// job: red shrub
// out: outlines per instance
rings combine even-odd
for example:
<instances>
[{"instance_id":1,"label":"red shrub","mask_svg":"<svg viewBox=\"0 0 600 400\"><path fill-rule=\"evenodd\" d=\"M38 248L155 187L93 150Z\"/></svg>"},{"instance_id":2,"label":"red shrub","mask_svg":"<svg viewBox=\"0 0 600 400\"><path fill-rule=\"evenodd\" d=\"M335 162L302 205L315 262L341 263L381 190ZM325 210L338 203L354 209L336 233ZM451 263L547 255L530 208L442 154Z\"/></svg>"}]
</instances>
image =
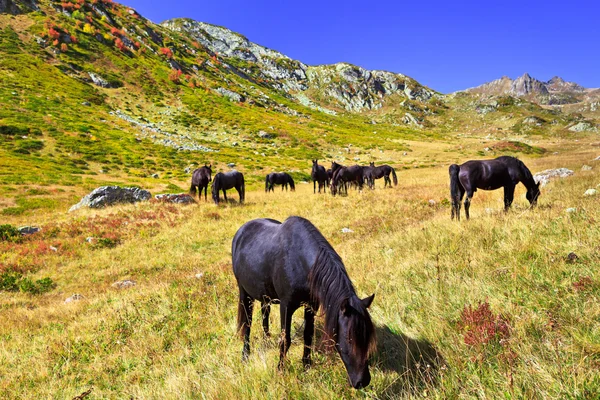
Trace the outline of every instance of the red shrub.
<instances>
[{"instance_id":1,"label":"red shrub","mask_svg":"<svg viewBox=\"0 0 600 400\"><path fill-rule=\"evenodd\" d=\"M171 74L169 76L169 80L175 83L180 83L180 78L182 74L182 71L180 70L174 69L176 70L172 70Z\"/></svg>"},{"instance_id":2,"label":"red shrub","mask_svg":"<svg viewBox=\"0 0 600 400\"><path fill-rule=\"evenodd\" d=\"M48 29L48 36L53 39L59 39L60 35L61 34L57 31L56 31L53 27Z\"/></svg>"},{"instance_id":3,"label":"red shrub","mask_svg":"<svg viewBox=\"0 0 600 400\"><path fill-rule=\"evenodd\" d=\"M499 343L503 339L507 339L510 335L510 327L507 320L502 315L494 315L491 310L488 302L480 303L477 308L473 309L470 305L464 307L459 324L464 333L464 341L467 345L474 346L484 345L490 343Z\"/></svg>"},{"instance_id":4,"label":"red shrub","mask_svg":"<svg viewBox=\"0 0 600 400\"><path fill-rule=\"evenodd\" d=\"M168 58L171 59L173 56L173 51L168 48L161 48L160 51L160 53L164 55Z\"/></svg>"},{"instance_id":5,"label":"red shrub","mask_svg":"<svg viewBox=\"0 0 600 400\"><path fill-rule=\"evenodd\" d=\"M62 43L60 48L63 53L67 52L68 51L68 47L66 43Z\"/></svg>"}]
</instances>

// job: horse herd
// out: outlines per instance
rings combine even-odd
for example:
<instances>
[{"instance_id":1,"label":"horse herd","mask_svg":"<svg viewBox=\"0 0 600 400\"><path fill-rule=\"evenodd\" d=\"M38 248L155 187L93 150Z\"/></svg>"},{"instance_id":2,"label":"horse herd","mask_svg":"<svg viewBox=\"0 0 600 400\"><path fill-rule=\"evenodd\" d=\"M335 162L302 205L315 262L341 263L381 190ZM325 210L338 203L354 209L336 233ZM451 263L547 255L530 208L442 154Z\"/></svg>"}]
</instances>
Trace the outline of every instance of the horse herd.
<instances>
[{"instance_id":1,"label":"horse herd","mask_svg":"<svg viewBox=\"0 0 600 400\"><path fill-rule=\"evenodd\" d=\"M529 169L519 159L509 156L502 156L492 160L471 160L459 165L453 164L449 167L450 183L450 195L452 202L451 218L460 219L461 202L466 193L464 202L466 219L470 217L469 210L472 197L477 190L494 190L504 186L504 197L505 211L509 208L513 202L515 187L520 181L527 189L526 197L532 206L535 206L540 193L539 186L535 181ZM317 193L325 192L328 185L332 195L347 194L348 186L354 186L361 190L365 184L372 190L376 179L384 178L384 187L392 187L392 176L394 187L399 183L394 168L388 165L377 166L372 162L367 166L354 165L347 167L332 161L330 169L325 169L315 158L312 162L311 176L313 183L313 193ZM227 203L226 190L235 188L239 196L239 202L243 203L245 199L245 186L243 173L236 171L220 172L212 179L212 164L204 166L193 171L190 190L190 195L195 195L197 190L200 200L203 189L206 202L208 186L212 180L211 194L215 204L220 204L219 194L222 190L224 199ZM295 182L289 173L269 173L265 179L265 192L274 191L274 185L281 185L283 190L295 191Z\"/></svg>"},{"instance_id":2,"label":"horse herd","mask_svg":"<svg viewBox=\"0 0 600 400\"><path fill-rule=\"evenodd\" d=\"M315 329L314 322L316 312L321 309L324 315L324 337L340 355L352 387L357 389L367 387L371 379L368 360L376 345L375 328L368 311L375 294L363 299L358 298L340 257L311 221L293 215L282 223L272 219L255 219L244 224L236 233L232 242L232 263L239 290L238 313L238 330L243 340L242 361L249 357L253 305L256 300L261 303L263 331L269 336L270 304L280 304L281 337L279 343L280 354L279 369L283 368L285 356L291 343L291 322L293 313L299 308L304 307L304 350L302 360L305 367L311 366L311 348ZM477 190L494 190L504 186L505 211L511 206L516 185L521 181L527 189L526 197L534 207L540 194L539 185L523 162L513 157L504 156L491 160L472 160L460 165L452 164L449 168L452 205L451 218L460 219L461 202L466 193L465 213L468 220L471 199ZM385 178L384 187L392 185L390 174L396 186L397 178L394 169L386 165L378 167L373 165L345 167L334 162L328 171L316 161L312 160L313 191L324 192L328 185L332 194L347 192L348 185L356 185L360 190L365 183L373 189L374 179ZM220 190L224 190L235 187L240 196L240 202L244 201L244 177L237 171L216 174L212 186L213 201L218 204ZM211 179L211 164L193 172L191 192L204 189L205 195ZM272 173L265 177L265 192L272 191L275 184L295 189L292 177L285 173Z\"/></svg>"}]
</instances>

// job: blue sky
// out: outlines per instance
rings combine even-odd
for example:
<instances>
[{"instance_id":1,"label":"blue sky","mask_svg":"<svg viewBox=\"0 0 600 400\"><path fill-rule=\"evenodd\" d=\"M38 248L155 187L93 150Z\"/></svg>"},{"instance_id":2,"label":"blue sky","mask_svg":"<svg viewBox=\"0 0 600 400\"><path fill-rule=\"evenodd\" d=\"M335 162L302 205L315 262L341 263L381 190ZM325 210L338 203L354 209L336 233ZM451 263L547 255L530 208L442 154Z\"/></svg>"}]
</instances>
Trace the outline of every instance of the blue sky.
<instances>
[{"instance_id":1,"label":"blue sky","mask_svg":"<svg viewBox=\"0 0 600 400\"><path fill-rule=\"evenodd\" d=\"M276 50L310 65L327 64L344 61L370 69L379 69L406 74L438 91L446 93L478 85L505 75L515 78L526 72L543 81L557 75L587 87L600 87L600 3L590 0L550 1L492 1L451 0L381 1L329 0L281 1L255 1L249 0L209 1L119 0L155 22L177 17L185 17L226 27L242 34L252 41Z\"/></svg>"}]
</instances>

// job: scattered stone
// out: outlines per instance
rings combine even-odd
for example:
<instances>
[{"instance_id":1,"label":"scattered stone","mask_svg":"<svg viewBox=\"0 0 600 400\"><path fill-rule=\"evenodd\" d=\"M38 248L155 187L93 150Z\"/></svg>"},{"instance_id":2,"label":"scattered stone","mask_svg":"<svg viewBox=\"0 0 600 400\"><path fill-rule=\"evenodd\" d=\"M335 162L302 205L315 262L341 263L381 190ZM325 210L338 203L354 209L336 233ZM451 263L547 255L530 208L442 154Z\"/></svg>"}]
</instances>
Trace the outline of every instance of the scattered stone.
<instances>
[{"instance_id":1,"label":"scattered stone","mask_svg":"<svg viewBox=\"0 0 600 400\"><path fill-rule=\"evenodd\" d=\"M407 156L409 154L407 152L403 152L403 156Z\"/></svg>"},{"instance_id":2,"label":"scattered stone","mask_svg":"<svg viewBox=\"0 0 600 400\"><path fill-rule=\"evenodd\" d=\"M566 168L559 168L557 169L550 169L542 171L537 173L533 176L535 181L540 184L541 188L547 185L551 179L556 178L564 178L573 175L574 173L573 171Z\"/></svg>"},{"instance_id":3,"label":"scattered stone","mask_svg":"<svg viewBox=\"0 0 600 400\"><path fill-rule=\"evenodd\" d=\"M575 132L591 131L593 132L597 131L597 127L591 123L587 122L583 121L585 122L580 122L568 128L568 130Z\"/></svg>"},{"instance_id":4,"label":"scattered stone","mask_svg":"<svg viewBox=\"0 0 600 400\"><path fill-rule=\"evenodd\" d=\"M83 207L97 208L101 208L119 203L132 203L149 200L151 196L150 192L139 188L131 187L107 186L103 186L96 189L86 196L78 203L72 206L69 210L70 213Z\"/></svg>"},{"instance_id":5,"label":"scattered stone","mask_svg":"<svg viewBox=\"0 0 600 400\"><path fill-rule=\"evenodd\" d=\"M345 227L346 228L342 228L341 231L343 233L350 233L354 232L350 229Z\"/></svg>"},{"instance_id":6,"label":"scattered stone","mask_svg":"<svg viewBox=\"0 0 600 400\"><path fill-rule=\"evenodd\" d=\"M271 139L275 136L273 135L261 130L261 131L258 132L258 136L261 138L267 139Z\"/></svg>"},{"instance_id":7,"label":"scattered stone","mask_svg":"<svg viewBox=\"0 0 600 400\"><path fill-rule=\"evenodd\" d=\"M584 196L593 196L597 195L598 191L595 189L592 188L585 191Z\"/></svg>"},{"instance_id":8,"label":"scattered stone","mask_svg":"<svg viewBox=\"0 0 600 400\"><path fill-rule=\"evenodd\" d=\"M239 146L239 143L238 142L234 142L233 141L232 146L235 147Z\"/></svg>"},{"instance_id":9,"label":"scattered stone","mask_svg":"<svg viewBox=\"0 0 600 400\"><path fill-rule=\"evenodd\" d=\"M232 101L239 102L244 102L245 100L244 96L241 95L228 89L222 88L224 87L220 87L216 89L217 92L228 98Z\"/></svg>"},{"instance_id":10,"label":"scattered stone","mask_svg":"<svg viewBox=\"0 0 600 400\"><path fill-rule=\"evenodd\" d=\"M233 168L237 165L234 163L229 163L226 165L230 168Z\"/></svg>"},{"instance_id":11,"label":"scattered stone","mask_svg":"<svg viewBox=\"0 0 600 400\"><path fill-rule=\"evenodd\" d=\"M153 178L159 178L159 174L157 173L155 173L150 176Z\"/></svg>"},{"instance_id":12,"label":"scattered stone","mask_svg":"<svg viewBox=\"0 0 600 400\"><path fill-rule=\"evenodd\" d=\"M188 204L195 203L194 198L190 195L186 193L181 193L177 194L161 194L155 195L155 199L162 202L169 203L184 204Z\"/></svg>"},{"instance_id":13,"label":"scattered stone","mask_svg":"<svg viewBox=\"0 0 600 400\"><path fill-rule=\"evenodd\" d=\"M92 244L97 241L97 239L93 237L88 237L84 240L88 243Z\"/></svg>"},{"instance_id":14,"label":"scattered stone","mask_svg":"<svg viewBox=\"0 0 600 400\"><path fill-rule=\"evenodd\" d=\"M486 148L485 146L484 151L487 152L491 151L491 148L487 147Z\"/></svg>"},{"instance_id":15,"label":"scattered stone","mask_svg":"<svg viewBox=\"0 0 600 400\"><path fill-rule=\"evenodd\" d=\"M87 101L85 101L81 103L83 106L91 106L91 103Z\"/></svg>"},{"instance_id":16,"label":"scattered stone","mask_svg":"<svg viewBox=\"0 0 600 400\"><path fill-rule=\"evenodd\" d=\"M573 263L579 258L577 254L573 252L571 252L567 255L566 259L567 263Z\"/></svg>"},{"instance_id":17,"label":"scattered stone","mask_svg":"<svg viewBox=\"0 0 600 400\"><path fill-rule=\"evenodd\" d=\"M88 74L92 80L93 83L97 86L99 86L105 88L113 88L114 86L109 83L109 82L99 75L91 72L88 72Z\"/></svg>"},{"instance_id":18,"label":"scattered stone","mask_svg":"<svg viewBox=\"0 0 600 400\"><path fill-rule=\"evenodd\" d=\"M577 212L577 208L573 207L569 207L571 208L567 208L566 211L568 213L573 213Z\"/></svg>"},{"instance_id":19,"label":"scattered stone","mask_svg":"<svg viewBox=\"0 0 600 400\"><path fill-rule=\"evenodd\" d=\"M428 201L428 204L431 206L435 206L437 204L435 200L431 199Z\"/></svg>"},{"instance_id":20,"label":"scattered stone","mask_svg":"<svg viewBox=\"0 0 600 400\"><path fill-rule=\"evenodd\" d=\"M588 171L592 170L592 167L588 165L583 165L581 169L583 171Z\"/></svg>"},{"instance_id":21,"label":"scattered stone","mask_svg":"<svg viewBox=\"0 0 600 400\"><path fill-rule=\"evenodd\" d=\"M57 252L58 250L57 248L53 246L49 246L49 249L54 252Z\"/></svg>"},{"instance_id":22,"label":"scattered stone","mask_svg":"<svg viewBox=\"0 0 600 400\"><path fill-rule=\"evenodd\" d=\"M600 161L600 156L599 156L597 157L592 161Z\"/></svg>"},{"instance_id":23,"label":"scattered stone","mask_svg":"<svg viewBox=\"0 0 600 400\"><path fill-rule=\"evenodd\" d=\"M41 231L41 228L33 226L24 226L18 228L19 232L24 236L33 234L38 232Z\"/></svg>"},{"instance_id":24,"label":"scattered stone","mask_svg":"<svg viewBox=\"0 0 600 400\"><path fill-rule=\"evenodd\" d=\"M196 274L195 273L195 278L197 279L201 279L204 275L205 274L201 272Z\"/></svg>"},{"instance_id":25,"label":"scattered stone","mask_svg":"<svg viewBox=\"0 0 600 400\"><path fill-rule=\"evenodd\" d=\"M112 286L118 289L124 289L132 287L136 285L136 282L132 280L121 280L123 281L118 281L112 284Z\"/></svg>"},{"instance_id":26,"label":"scattered stone","mask_svg":"<svg viewBox=\"0 0 600 400\"><path fill-rule=\"evenodd\" d=\"M84 297L83 295L79 294L74 294L66 299L65 299L64 303L67 304L73 302L82 300Z\"/></svg>"}]
</instances>

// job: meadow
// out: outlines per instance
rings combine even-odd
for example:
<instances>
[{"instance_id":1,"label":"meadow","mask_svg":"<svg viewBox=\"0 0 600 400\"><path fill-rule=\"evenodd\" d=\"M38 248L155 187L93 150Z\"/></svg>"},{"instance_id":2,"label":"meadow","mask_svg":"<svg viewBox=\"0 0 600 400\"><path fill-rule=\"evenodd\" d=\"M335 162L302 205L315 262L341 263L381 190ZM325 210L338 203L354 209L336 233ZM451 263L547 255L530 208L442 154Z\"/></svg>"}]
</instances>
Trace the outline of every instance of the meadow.
<instances>
[{"instance_id":1,"label":"meadow","mask_svg":"<svg viewBox=\"0 0 600 400\"><path fill-rule=\"evenodd\" d=\"M599 198L582 196L585 191L600 184L597 148L591 139L576 144L549 146L546 156L521 157L534 173L547 168L566 167L576 171L573 177L553 181L543 189L537 209L529 209L523 186L518 186L513 207L507 214L502 211L502 191L475 193L469 221L450 221L447 162L426 168L398 169L399 186L383 190L383 180L377 181L375 190L353 191L346 197L312 194L312 184L298 183L296 192L265 193L258 183L252 185L242 206L234 202L217 207L212 202L183 206L151 202L70 213L65 212L89 187L48 185L2 186L5 201L20 201L25 212L2 214L3 224L42 226L41 233L0 241L0 392L3 398L72 398L81 394L85 399L242 398L478 398L595 398L600 391L600 257ZM317 319L317 336L313 367L305 372L302 366L302 312L294 316L291 347L284 370L278 372L277 334L266 340L258 323L252 327L252 353L247 363L241 363L242 342L236 332L237 286L231 268L231 239L238 228L249 219L267 217L282 220L292 215L304 216L316 225L341 256L360 297L376 293L370 312L377 327L378 349L371 361L372 385L357 391L349 386L342 361L319 342L322 317ZM164 189L165 180L139 180L152 191ZM26 208L38 198L38 203L55 200L54 207ZM279 330L278 306L271 313L272 331ZM112 284L131 279L136 285L120 289ZM187 188L187 180L170 180L176 187ZM581 171L582 163L594 166L591 171ZM74 294L82 295L79 300L64 302ZM255 306L255 323L260 318Z\"/></svg>"}]
</instances>

